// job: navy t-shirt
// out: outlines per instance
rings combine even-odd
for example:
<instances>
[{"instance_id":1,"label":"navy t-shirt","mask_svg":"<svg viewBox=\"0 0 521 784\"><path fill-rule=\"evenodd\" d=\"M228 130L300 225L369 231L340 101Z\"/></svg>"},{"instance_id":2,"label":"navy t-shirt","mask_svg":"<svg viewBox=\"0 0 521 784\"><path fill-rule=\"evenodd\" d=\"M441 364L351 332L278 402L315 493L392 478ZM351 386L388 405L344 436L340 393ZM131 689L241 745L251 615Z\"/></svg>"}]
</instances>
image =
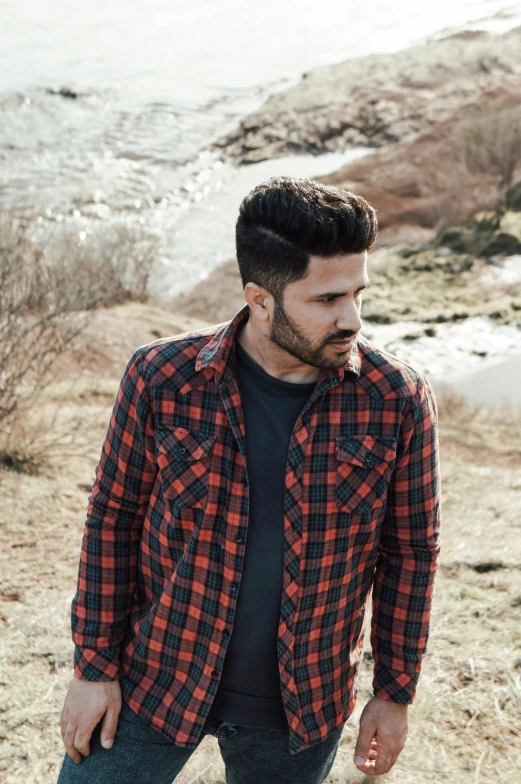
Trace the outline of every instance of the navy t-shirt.
<instances>
[{"instance_id":1,"label":"navy t-shirt","mask_svg":"<svg viewBox=\"0 0 521 784\"><path fill-rule=\"evenodd\" d=\"M221 679L209 716L243 726L288 730L288 725L281 694L277 642L281 606L283 569L284 485L289 443L295 422L317 383L289 383L271 376L236 341L236 371L245 418L247 465L250 499L250 512L243 573L238 597L233 631L228 645Z\"/></svg>"}]
</instances>

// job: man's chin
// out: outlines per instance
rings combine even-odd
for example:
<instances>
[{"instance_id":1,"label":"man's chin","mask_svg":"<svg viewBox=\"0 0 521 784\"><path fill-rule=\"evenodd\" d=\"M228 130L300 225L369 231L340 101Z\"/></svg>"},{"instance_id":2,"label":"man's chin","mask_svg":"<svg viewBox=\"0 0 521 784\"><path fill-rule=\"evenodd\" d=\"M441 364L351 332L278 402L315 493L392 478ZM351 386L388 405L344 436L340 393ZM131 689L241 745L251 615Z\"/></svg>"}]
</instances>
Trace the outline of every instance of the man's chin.
<instances>
[{"instance_id":1,"label":"man's chin","mask_svg":"<svg viewBox=\"0 0 521 784\"><path fill-rule=\"evenodd\" d=\"M350 350L345 352L336 352L333 354L324 354L320 357L318 362L313 364L323 369L334 369L342 367L346 364L350 354Z\"/></svg>"}]
</instances>

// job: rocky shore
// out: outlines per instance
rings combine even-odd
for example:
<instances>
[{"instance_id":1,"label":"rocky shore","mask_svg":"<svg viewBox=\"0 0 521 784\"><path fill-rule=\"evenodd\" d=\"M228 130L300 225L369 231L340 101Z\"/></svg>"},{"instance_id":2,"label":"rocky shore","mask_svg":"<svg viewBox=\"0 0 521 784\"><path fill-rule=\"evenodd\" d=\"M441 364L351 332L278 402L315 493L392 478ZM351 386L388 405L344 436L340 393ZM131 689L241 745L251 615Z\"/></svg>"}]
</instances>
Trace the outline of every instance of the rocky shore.
<instances>
[{"instance_id":1,"label":"rocky shore","mask_svg":"<svg viewBox=\"0 0 521 784\"><path fill-rule=\"evenodd\" d=\"M238 164L246 164L294 153L316 154L342 150L355 145L378 147L414 138L451 118L465 107L493 100L504 91L518 94L521 86L521 26L501 35L477 31L465 31L396 53L355 58L305 74L298 85L275 95L260 109L246 117L235 131L217 140L213 145Z\"/></svg>"},{"instance_id":2,"label":"rocky shore","mask_svg":"<svg viewBox=\"0 0 521 784\"><path fill-rule=\"evenodd\" d=\"M396 53L356 58L303 75L301 83L272 97L263 107L246 118L234 132L217 140L213 146L238 166L291 154L314 154L344 151L355 146L374 148L374 152L317 179L347 188L365 197L377 210L380 230L379 243L385 247L401 242L429 242L448 221L461 220L478 211L500 207L521 155L521 26L501 35L469 30Z\"/></svg>"}]
</instances>

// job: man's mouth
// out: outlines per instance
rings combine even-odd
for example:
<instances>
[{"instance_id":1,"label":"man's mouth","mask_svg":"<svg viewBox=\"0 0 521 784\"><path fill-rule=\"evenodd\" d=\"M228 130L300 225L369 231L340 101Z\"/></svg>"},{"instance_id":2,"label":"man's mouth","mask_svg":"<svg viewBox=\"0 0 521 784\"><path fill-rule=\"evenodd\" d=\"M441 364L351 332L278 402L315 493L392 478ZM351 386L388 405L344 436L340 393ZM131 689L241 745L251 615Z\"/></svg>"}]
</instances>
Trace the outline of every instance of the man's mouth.
<instances>
[{"instance_id":1,"label":"man's mouth","mask_svg":"<svg viewBox=\"0 0 521 784\"><path fill-rule=\"evenodd\" d=\"M330 341L330 344L341 351L348 350L351 348L357 336L353 336L350 338L337 341Z\"/></svg>"}]
</instances>

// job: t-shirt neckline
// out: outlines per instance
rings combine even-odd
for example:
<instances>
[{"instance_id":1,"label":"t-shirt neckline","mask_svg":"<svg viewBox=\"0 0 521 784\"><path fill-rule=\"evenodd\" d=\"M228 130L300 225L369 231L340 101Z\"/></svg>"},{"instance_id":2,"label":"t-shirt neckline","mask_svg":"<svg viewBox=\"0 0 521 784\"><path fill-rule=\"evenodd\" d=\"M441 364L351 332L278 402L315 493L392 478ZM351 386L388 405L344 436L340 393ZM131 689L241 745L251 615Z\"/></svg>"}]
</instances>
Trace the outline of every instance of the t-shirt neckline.
<instances>
[{"instance_id":1,"label":"t-shirt neckline","mask_svg":"<svg viewBox=\"0 0 521 784\"><path fill-rule=\"evenodd\" d=\"M295 392L310 392L316 387L316 382L292 382L277 378L268 373L244 348L237 340L236 342L236 350L239 361L244 363L252 372L266 383L281 388Z\"/></svg>"}]
</instances>

